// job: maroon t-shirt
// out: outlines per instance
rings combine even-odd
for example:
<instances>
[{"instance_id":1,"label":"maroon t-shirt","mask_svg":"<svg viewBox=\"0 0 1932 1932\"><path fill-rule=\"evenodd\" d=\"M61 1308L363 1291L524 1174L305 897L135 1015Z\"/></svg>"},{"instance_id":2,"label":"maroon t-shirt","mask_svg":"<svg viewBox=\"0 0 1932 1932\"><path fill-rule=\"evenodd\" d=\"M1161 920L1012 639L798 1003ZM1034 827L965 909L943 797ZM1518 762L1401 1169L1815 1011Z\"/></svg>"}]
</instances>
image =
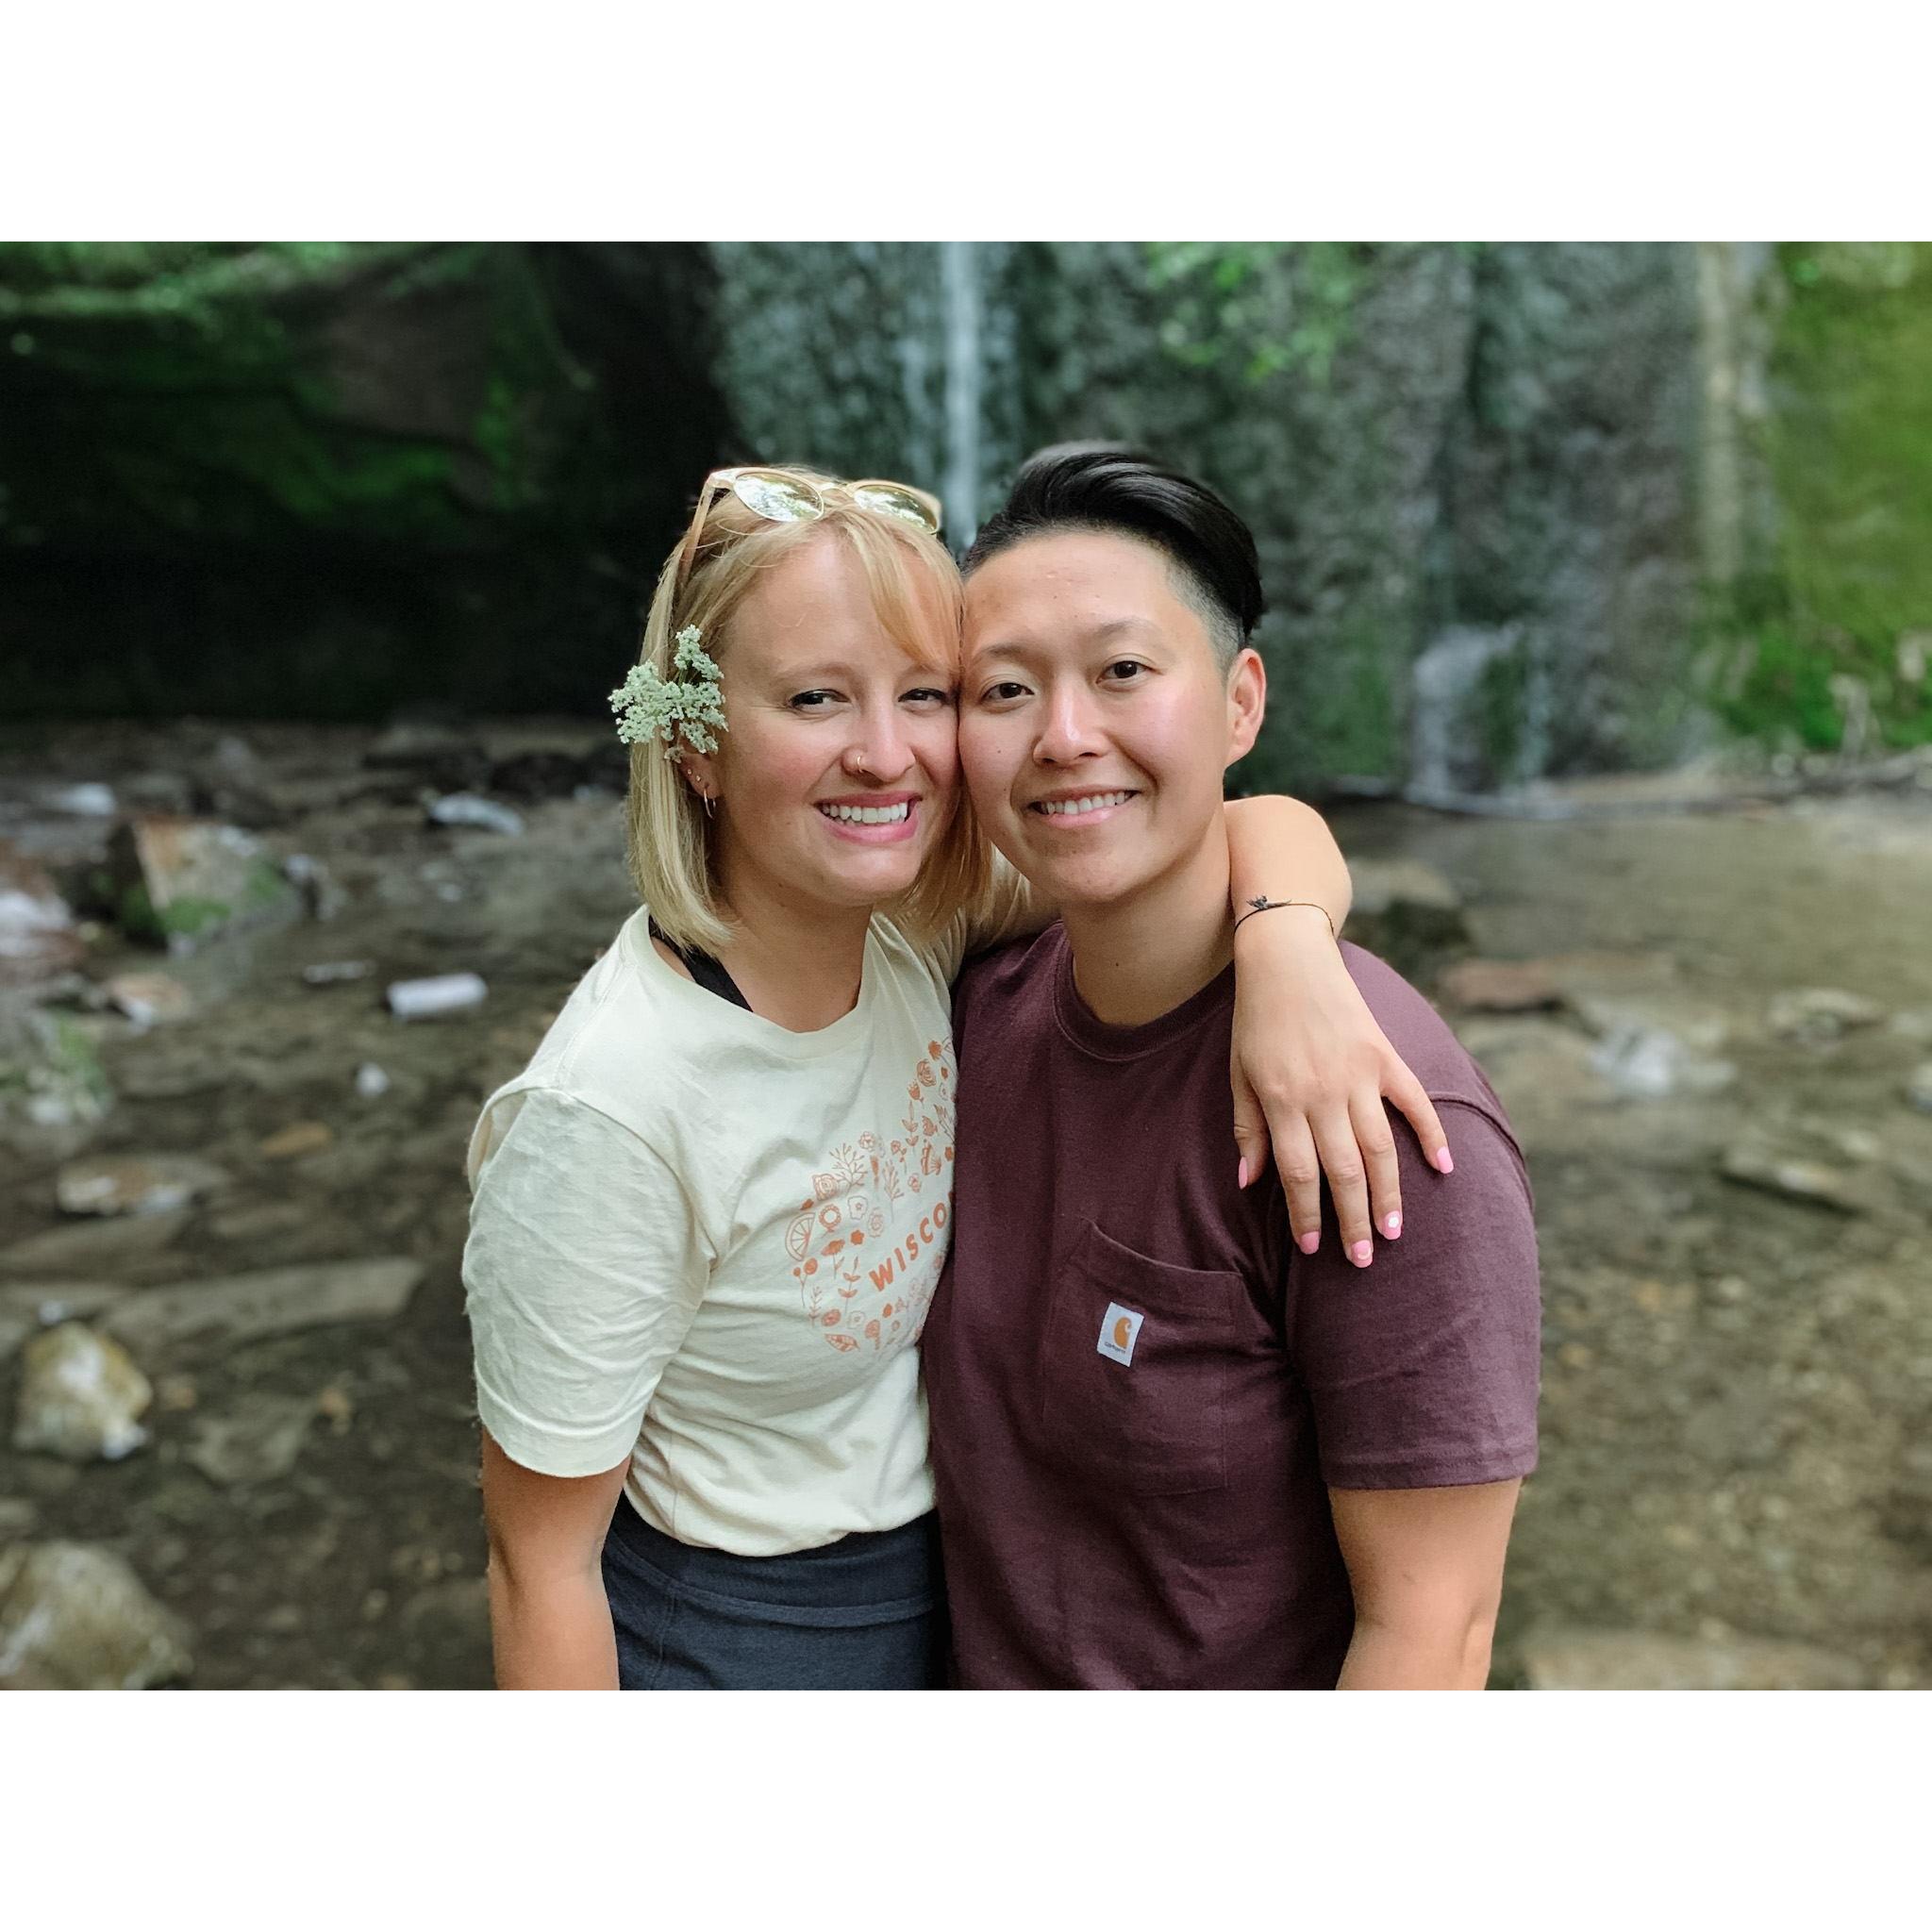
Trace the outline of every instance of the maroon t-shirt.
<instances>
[{"instance_id":1,"label":"maroon t-shirt","mask_svg":"<svg viewBox=\"0 0 1932 1932\"><path fill-rule=\"evenodd\" d=\"M1520 1477L1535 1467L1540 1301L1531 1195L1521 1156L1494 1091L1420 993L1374 956L1344 943L1347 967L1387 1036L1431 1094L1457 1158L1453 1177L1427 1169L1407 1122L1393 1112L1407 1231L1359 1272L1341 1257L1326 1196L1322 1249L1300 1256L1274 1174L1239 1192L1228 1073L1233 969L1153 1024L1125 1029L1101 1024L1076 992L1065 932L1059 927L969 964L955 990L958 1079L953 1250L924 1326L923 1356L958 1678L965 1687L1333 1688L1353 1632L1353 1596L1330 1516L1327 1490L1461 1486Z\"/></svg>"}]
</instances>

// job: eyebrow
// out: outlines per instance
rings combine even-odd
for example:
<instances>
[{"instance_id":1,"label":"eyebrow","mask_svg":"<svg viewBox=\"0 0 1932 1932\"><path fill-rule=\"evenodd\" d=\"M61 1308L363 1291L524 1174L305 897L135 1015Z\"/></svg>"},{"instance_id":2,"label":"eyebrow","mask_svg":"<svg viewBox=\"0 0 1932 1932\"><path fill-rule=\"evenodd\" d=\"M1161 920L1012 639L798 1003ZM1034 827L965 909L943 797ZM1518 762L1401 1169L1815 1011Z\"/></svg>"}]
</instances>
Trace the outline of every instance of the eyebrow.
<instances>
[{"instance_id":1,"label":"eyebrow","mask_svg":"<svg viewBox=\"0 0 1932 1932\"><path fill-rule=\"evenodd\" d=\"M852 662L827 659L806 665L776 669L770 674L770 681L775 686L800 689L824 681L854 680L861 675ZM943 679L952 674L924 665L913 659L908 662L903 675L908 677L936 678Z\"/></svg>"},{"instance_id":2,"label":"eyebrow","mask_svg":"<svg viewBox=\"0 0 1932 1932\"><path fill-rule=\"evenodd\" d=\"M1110 642L1128 636L1140 636L1158 641L1163 635L1158 626L1146 619L1136 616L1126 616L1105 620L1080 634L1079 642L1088 645ZM973 655L974 663L992 658L1024 658L1036 654L1041 647L1028 640L1003 640L977 648Z\"/></svg>"}]
</instances>

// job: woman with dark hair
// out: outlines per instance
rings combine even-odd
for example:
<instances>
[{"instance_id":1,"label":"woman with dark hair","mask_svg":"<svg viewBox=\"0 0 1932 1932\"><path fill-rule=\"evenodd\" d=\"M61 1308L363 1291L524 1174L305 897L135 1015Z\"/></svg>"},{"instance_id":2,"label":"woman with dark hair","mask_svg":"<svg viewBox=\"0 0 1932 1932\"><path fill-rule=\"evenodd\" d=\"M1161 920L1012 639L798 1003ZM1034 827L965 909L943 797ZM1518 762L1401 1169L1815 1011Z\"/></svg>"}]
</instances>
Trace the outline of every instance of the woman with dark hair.
<instances>
[{"instance_id":1,"label":"woman with dark hair","mask_svg":"<svg viewBox=\"0 0 1932 1932\"><path fill-rule=\"evenodd\" d=\"M1444 1185L1424 1164L1433 1151L1371 1096L1274 1136L1284 1173L1307 1174L1338 1146L1391 1165L1427 1207L1358 1292L1340 1254L1309 1241L1272 1190L1243 1191L1211 1156L1231 1117L1225 1080L1239 970L1306 911L1233 886L1222 804L1224 771L1253 746L1264 712L1266 674L1248 639L1261 602L1254 545L1232 509L1208 487L1135 452L1083 445L1037 456L968 555L960 757L977 816L1001 852L1060 912L1053 927L970 962L956 987L958 1200L961 1229L925 1329L925 1376L958 1672L967 1687L1479 1688L1485 1680L1516 1488L1535 1464L1540 1295L1532 1205L1521 1153L1491 1085L1424 999L1380 960L1352 945L1332 949L1378 1025L1457 1125L1457 1179Z\"/></svg>"}]
</instances>

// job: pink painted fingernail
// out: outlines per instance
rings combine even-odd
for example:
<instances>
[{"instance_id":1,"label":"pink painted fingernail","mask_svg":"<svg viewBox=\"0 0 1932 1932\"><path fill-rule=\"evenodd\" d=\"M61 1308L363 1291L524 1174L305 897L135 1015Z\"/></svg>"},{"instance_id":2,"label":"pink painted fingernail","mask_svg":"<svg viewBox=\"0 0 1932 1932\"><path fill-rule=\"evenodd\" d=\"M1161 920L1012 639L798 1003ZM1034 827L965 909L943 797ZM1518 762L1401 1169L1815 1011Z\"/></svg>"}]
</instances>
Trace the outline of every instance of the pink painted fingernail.
<instances>
[{"instance_id":1,"label":"pink painted fingernail","mask_svg":"<svg viewBox=\"0 0 1932 1932\"><path fill-rule=\"evenodd\" d=\"M1298 1245L1302 1253L1306 1255L1313 1254L1318 1249L1320 1238L1318 1232L1311 1230L1301 1235L1298 1239Z\"/></svg>"},{"instance_id":2,"label":"pink painted fingernail","mask_svg":"<svg viewBox=\"0 0 1932 1932\"><path fill-rule=\"evenodd\" d=\"M1365 1267L1370 1264L1373 1257L1372 1243L1366 1240L1356 1243L1350 1250L1350 1258L1357 1267Z\"/></svg>"},{"instance_id":3,"label":"pink painted fingernail","mask_svg":"<svg viewBox=\"0 0 1932 1932\"><path fill-rule=\"evenodd\" d=\"M1238 1168L1238 1190L1244 1190L1248 1183L1248 1166L1246 1161L1243 1158L1240 1162Z\"/></svg>"},{"instance_id":4,"label":"pink painted fingernail","mask_svg":"<svg viewBox=\"0 0 1932 1932\"><path fill-rule=\"evenodd\" d=\"M1383 1226L1385 1234L1391 1240L1399 1238L1402 1232L1403 1222L1400 1212L1392 1212L1386 1217Z\"/></svg>"},{"instance_id":5,"label":"pink painted fingernail","mask_svg":"<svg viewBox=\"0 0 1932 1932\"><path fill-rule=\"evenodd\" d=\"M1454 1173L1454 1163L1448 1148L1445 1146L1438 1150L1436 1157L1436 1165L1442 1174L1446 1174Z\"/></svg>"}]
</instances>

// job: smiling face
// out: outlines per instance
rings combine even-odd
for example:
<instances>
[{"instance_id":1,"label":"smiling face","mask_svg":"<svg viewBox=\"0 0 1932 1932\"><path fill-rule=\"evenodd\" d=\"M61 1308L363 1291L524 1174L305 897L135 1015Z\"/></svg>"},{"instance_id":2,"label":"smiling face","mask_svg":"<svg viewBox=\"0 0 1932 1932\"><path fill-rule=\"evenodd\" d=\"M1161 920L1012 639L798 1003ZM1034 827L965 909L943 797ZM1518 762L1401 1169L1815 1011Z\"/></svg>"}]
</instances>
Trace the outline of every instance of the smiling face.
<instances>
[{"instance_id":1,"label":"smiling face","mask_svg":"<svg viewBox=\"0 0 1932 1932\"><path fill-rule=\"evenodd\" d=\"M727 903L753 895L811 901L843 909L874 907L908 890L952 817L958 771L951 675L917 661L887 632L871 600L863 570L844 543L827 535L803 544L772 567L731 614L720 665L727 726L712 755L685 755L684 767L718 799L714 854L716 875ZM949 618L934 602L934 659L941 663L950 653Z\"/></svg>"},{"instance_id":2,"label":"smiling face","mask_svg":"<svg viewBox=\"0 0 1932 1932\"><path fill-rule=\"evenodd\" d=\"M1261 717L1265 680L1257 655L1243 649L1224 675L1201 615L1175 592L1170 559L1152 544L1112 533L1063 531L1024 540L977 567L966 585L965 675L959 721L960 756L973 802L986 832L1017 869L1068 910L1120 907L1202 861L1209 840L1222 837L1223 772L1252 746Z\"/></svg>"}]
</instances>

